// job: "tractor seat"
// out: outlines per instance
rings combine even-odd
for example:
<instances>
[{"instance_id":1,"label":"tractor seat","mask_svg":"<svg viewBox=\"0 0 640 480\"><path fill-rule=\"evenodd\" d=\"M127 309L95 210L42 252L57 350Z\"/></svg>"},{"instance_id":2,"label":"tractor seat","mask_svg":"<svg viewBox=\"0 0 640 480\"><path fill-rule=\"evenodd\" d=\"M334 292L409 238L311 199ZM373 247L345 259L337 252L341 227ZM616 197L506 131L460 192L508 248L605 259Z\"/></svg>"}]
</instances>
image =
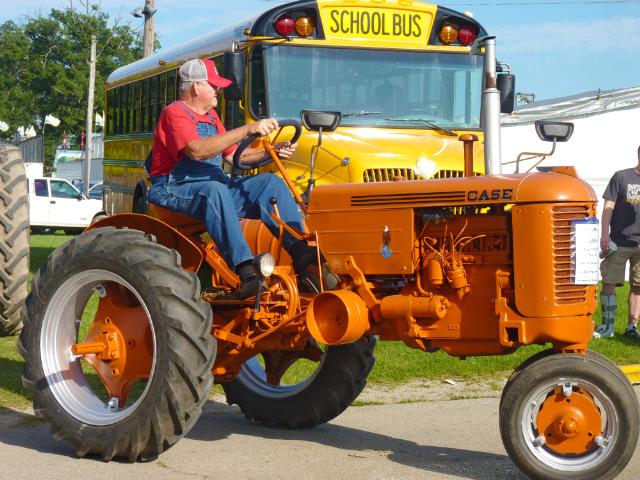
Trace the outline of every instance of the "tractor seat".
<instances>
[{"instance_id":1,"label":"tractor seat","mask_svg":"<svg viewBox=\"0 0 640 480\"><path fill-rule=\"evenodd\" d=\"M187 215L177 213L168 209L151 204L148 204L148 212L149 216L156 218L178 230L184 231L186 233L194 233L207 231L204 223L203 223L196 219Z\"/></svg>"}]
</instances>

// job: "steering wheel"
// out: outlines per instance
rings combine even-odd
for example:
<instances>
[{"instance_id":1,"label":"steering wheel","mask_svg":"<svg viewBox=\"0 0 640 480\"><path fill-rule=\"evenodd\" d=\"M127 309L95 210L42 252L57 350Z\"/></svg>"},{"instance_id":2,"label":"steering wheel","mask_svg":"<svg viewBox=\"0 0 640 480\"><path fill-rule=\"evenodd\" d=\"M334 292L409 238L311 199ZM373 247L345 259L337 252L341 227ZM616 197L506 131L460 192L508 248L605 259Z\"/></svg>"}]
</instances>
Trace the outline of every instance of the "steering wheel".
<instances>
[{"instance_id":1,"label":"steering wheel","mask_svg":"<svg viewBox=\"0 0 640 480\"><path fill-rule=\"evenodd\" d=\"M261 167L271 162L272 160L270 156L258 162L254 163L246 164L242 162L242 155L247 148L257 139L262 136L259 134L254 134L249 136L240 143L234 154L233 159L234 167L243 170L248 170ZM300 122L293 120L284 120L279 122L279 129L273 141L275 141L285 127L295 127L295 132L290 141L291 143L295 143L300 137L302 130Z\"/></svg>"}]
</instances>

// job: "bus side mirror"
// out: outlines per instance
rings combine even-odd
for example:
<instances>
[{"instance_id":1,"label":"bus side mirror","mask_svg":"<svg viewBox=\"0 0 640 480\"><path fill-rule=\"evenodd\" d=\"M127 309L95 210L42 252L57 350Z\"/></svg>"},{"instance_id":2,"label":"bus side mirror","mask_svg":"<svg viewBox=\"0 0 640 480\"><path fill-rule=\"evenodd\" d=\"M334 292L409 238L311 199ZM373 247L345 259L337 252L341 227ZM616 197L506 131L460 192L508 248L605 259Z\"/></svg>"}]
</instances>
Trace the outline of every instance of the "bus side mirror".
<instances>
[{"instance_id":1,"label":"bus side mirror","mask_svg":"<svg viewBox=\"0 0 640 480\"><path fill-rule=\"evenodd\" d=\"M501 113L505 113L509 114L513 112L515 105L515 75L508 73L502 73L497 75L497 87L500 92L500 97Z\"/></svg>"},{"instance_id":2,"label":"bus side mirror","mask_svg":"<svg viewBox=\"0 0 640 480\"><path fill-rule=\"evenodd\" d=\"M223 64L223 72L222 76L232 81L232 84L228 87L224 89L224 96L226 100L242 100L245 88L245 72L246 58L244 52L237 52L227 51L224 53Z\"/></svg>"},{"instance_id":3,"label":"bus side mirror","mask_svg":"<svg viewBox=\"0 0 640 480\"><path fill-rule=\"evenodd\" d=\"M569 122L545 121L539 120L535 122L535 128L538 135L541 140L549 142L564 142L568 141L572 134L574 129L574 124Z\"/></svg>"}]
</instances>

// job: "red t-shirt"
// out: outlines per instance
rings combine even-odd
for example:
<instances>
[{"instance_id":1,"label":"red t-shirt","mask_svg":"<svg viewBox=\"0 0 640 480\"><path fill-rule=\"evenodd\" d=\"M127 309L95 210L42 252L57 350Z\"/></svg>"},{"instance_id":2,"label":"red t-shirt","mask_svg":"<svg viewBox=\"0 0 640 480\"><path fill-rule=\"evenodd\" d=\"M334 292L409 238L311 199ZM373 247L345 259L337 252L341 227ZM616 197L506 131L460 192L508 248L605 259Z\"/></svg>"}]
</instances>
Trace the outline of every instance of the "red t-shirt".
<instances>
[{"instance_id":1,"label":"red t-shirt","mask_svg":"<svg viewBox=\"0 0 640 480\"><path fill-rule=\"evenodd\" d=\"M152 159L151 175L156 176L168 175L175 164L184 158L182 151L190 142L200 139L197 130L197 123L203 122L215 125L220 135L227 132L214 109L210 110L214 121L212 122L208 114L201 115L188 108L182 101L180 106L177 101L168 106L162 111L154 132L154 138ZM232 155L237 147L233 145L222 152L223 156ZM193 120L183 107L187 108L195 118Z\"/></svg>"}]
</instances>

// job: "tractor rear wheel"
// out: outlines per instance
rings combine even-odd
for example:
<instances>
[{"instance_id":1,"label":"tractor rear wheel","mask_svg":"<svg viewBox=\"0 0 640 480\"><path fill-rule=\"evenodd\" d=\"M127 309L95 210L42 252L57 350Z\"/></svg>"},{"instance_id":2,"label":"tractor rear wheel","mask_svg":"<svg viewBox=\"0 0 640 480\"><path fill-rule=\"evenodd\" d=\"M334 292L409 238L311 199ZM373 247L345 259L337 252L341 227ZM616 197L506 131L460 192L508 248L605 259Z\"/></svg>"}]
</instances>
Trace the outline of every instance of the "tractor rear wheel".
<instances>
[{"instance_id":1,"label":"tractor rear wheel","mask_svg":"<svg viewBox=\"0 0 640 480\"><path fill-rule=\"evenodd\" d=\"M54 251L34 279L32 292L27 299L19 348L25 360L23 383L32 393L35 413L50 422L55 439L70 441L79 456L95 453L107 461L115 457L124 457L131 461L153 458L179 440L196 423L213 381L211 370L216 355L216 343L210 333L212 318L210 306L199 300L200 287L196 274L183 271L177 252L156 243L152 236L134 230L107 228L99 228L77 236Z\"/></svg>"},{"instance_id":2,"label":"tractor rear wheel","mask_svg":"<svg viewBox=\"0 0 640 480\"><path fill-rule=\"evenodd\" d=\"M24 165L20 150L16 146L7 144L0 144L0 251L2 255L0 266L0 336L16 335L22 327L20 319L21 312L27 293L27 287L29 268L29 220L27 184Z\"/></svg>"},{"instance_id":3,"label":"tractor rear wheel","mask_svg":"<svg viewBox=\"0 0 640 480\"><path fill-rule=\"evenodd\" d=\"M367 378L375 362L374 351L377 340L373 337L366 337L358 341L350 344L328 347L321 352L314 341L310 346L318 351L318 363L315 369L302 380L293 384L288 384L282 381L285 371L296 362L295 352L264 352L262 364L256 356L246 362L232 382L222 384L229 404L237 404L247 419L258 421L268 426L281 426L289 428L308 428L327 422L341 414L357 397L365 387ZM263 365L279 363L282 368L265 369ZM278 373L273 377L274 369Z\"/></svg>"},{"instance_id":4,"label":"tractor rear wheel","mask_svg":"<svg viewBox=\"0 0 640 480\"><path fill-rule=\"evenodd\" d=\"M589 480L614 478L627 464L635 451L640 429L640 417L637 399L633 389L622 372L603 356L590 352L583 354L551 354L545 352L516 370L503 390L500 406L500 432L506 449L512 459L524 473L534 479L557 480L578 478Z\"/></svg>"}]
</instances>

